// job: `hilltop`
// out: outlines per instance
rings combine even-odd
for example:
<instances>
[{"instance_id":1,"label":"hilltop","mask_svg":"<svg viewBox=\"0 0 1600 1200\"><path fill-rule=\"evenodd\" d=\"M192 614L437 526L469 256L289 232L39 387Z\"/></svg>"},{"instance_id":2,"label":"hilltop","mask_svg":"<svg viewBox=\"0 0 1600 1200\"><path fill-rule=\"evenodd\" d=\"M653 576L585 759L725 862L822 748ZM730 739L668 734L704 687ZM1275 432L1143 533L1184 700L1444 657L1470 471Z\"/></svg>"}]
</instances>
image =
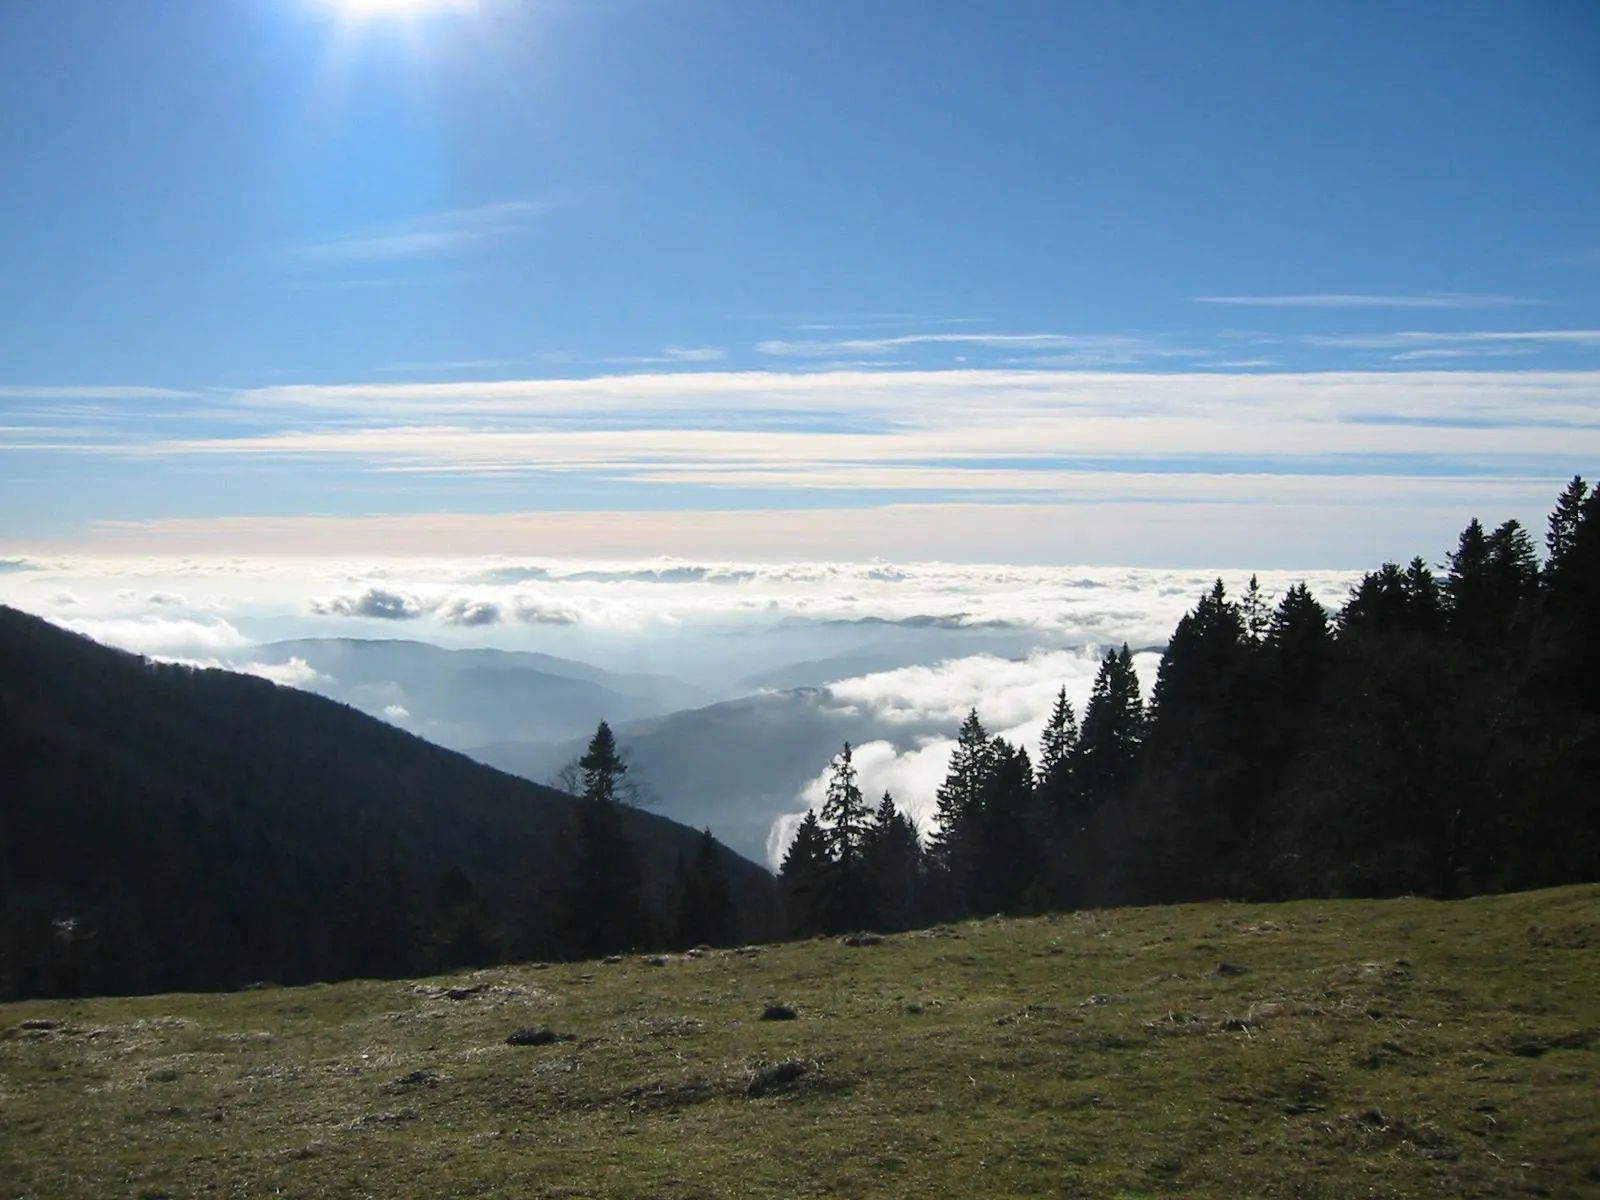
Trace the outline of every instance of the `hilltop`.
<instances>
[{"instance_id":1,"label":"hilltop","mask_svg":"<svg viewBox=\"0 0 1600 1200\"><path fill-rule=\"evenodd\" d=\"M392 976L562 951L559 926L577 845L574 797L493 770L336 702L249 676L151 662L95 643L12 609L0 607L0 761L6 785L0 815L0 997L227 988L258 980L292 983L361 976ZM678 867L698 853L700 834L656 815L625 808L619 815L638 859L644 894L658 929L669 926ZM715 851L749 938L770 929L771 880L764 870L722 848Z\"/></svg>"},{"instance_id":2,"label":"hilltop","mask_svg":"<svg viewBox=\"0 0 1600 1200\"><path fill-rule=\"evenodd\" d=\"M299 1196L799 1196L1582 1197L1600 1192L1600 886L1462 900L1323 901L1087 911L1046 918L978 920L912 934L549 966L504 967L425 980L0 1006L0 1197L63 1197L288 1194ZM794 1020L762 1020L767 1004L790 1006ZM543 1028L547 1034L511 1046L509 1034Z\"/></svg>"}]
</instances>

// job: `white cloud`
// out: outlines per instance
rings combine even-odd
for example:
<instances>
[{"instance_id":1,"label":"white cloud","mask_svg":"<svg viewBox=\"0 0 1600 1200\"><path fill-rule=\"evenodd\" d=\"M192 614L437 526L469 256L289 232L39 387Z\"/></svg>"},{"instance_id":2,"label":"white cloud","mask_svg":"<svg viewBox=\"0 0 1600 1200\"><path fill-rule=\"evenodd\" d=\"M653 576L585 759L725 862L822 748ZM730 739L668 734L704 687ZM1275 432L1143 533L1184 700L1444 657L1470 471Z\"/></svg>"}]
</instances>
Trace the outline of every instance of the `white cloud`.
<instances>
[{"instance_id":1,"label":"white cloud","mask_svg":"<svg viewBox=\"0 0 1600 1200\"><path fill-rule=\"evenodd\" d=\"M63 619L52 618L59 626L89 637L101 643L141 654L159 656L181 655L186 651L225 651L249 645L251 641L229 622L220 620L209 621L177 620L158 618L105 618L76 617Z\"/></svg>"},{"instance_id":2,"label":"white cloud","mask_svg":"<svg viewBox=\"0 0 1600 1200\"><path fill-rule=\"evenodd\" d=\"M382 709L384 717L393 722L409 720L411 714L404 706L397 704L389 704Z\"/></svg>"},{"instance_id":3,"label":"white cloud","mask_svg":"<svg viewBox=\"0 0 1600 1200\"><path fill-rule=\"evenodd\" d=\"M1538 529L1572 467L1520 478L1167 475L1153 476L1084 475L1074 490L1031 503L884 504L852 510L780 508L757 510L555 511L343 517L193 518L101 522L72 543L29 549L82 556L285 556L374 558L397 553L416 560L513 555L530 545L551 558L647 559L664 553L709 561L921 561L1236 566L1361 566L1420 553L1442 553L1471 515L1515 517ZM36 571L0 576L0 590L38 595L37 580L59 578Z\"/></svg>"},{"instance_id":4,"label":"white cloud","mask_svg":"<svg viewBox=\"0 0 1600 1200\"><path fill-rule=\"evenodd\" d=\"M975 707L987 730L1036 755L1041 734L1059 692L1063 687L1080 718L1102 658L1098 646L1036 654L1020 660L1005 660L983 655L868 675L829 685L830 702L863 710L892 724L942 724L953 731ZM898 809L915 820L924 835L936 829L936 793L947 772L955 742L953 736L922 738L911 750L874 740L852 750L861 791L875 804L886 789L894 795ZM768 836L768 862L776 869L807 810L822 810L832 765L803 786L797 798L797 811L777 818ZM1137 653L1134 666L1148 695L1160 659L1157 653Z\"/></svg>"},{"instance_id":5,"label":"white cloud","mask_svg":"<svg viewBox=\"0 0 1600 1200\"><path fill-rule=\"evenodd\" d=\"M412 620L421 616L432 606L412 596L384 587L370 587L354 595L344 595L327 598L315 598L310 601L311 610L319 615L369 618L385 620Z\"/></svg>"},{"instance_id":6,"label":"white cloud","mask_svg":"<svg viewBox=\"0 0 1600 1200\"><path fill-rule=\"evenodd\" d=\"M275 663L247 662L228 665L229 669L267 679L282 686L308 689L320 683L330 682L332 678L318 672L301 657L291 657L286 663Z\"/></svg>"},{"instance_id":7,"label":"white cloud","mask_svg":"<svg viewBox=\"0 0 1600 1200\"><path fill-rule=\"evenodd\" d=\"M1172 353L1151 339L1122 335L1072 335L1053 333L1030 333L1026 334L944 332L904 334L887 337L802 340L765 340L756 345L760 353L778 357L825 358L886 355L921 346L971 347L1007 351L1077 351L1101 361L1132 362L1152 357L1162 357Z\"/></svg>"},{"instance_id":8,"label":"white cloud","mask_svg":"<svg viewBox=\"0 0 1600 1200\"><path fill-rule=\"evenodd\" d=\"M580 476L606 484L753 491L985 493L988 500L1044 495L1062 501L1218 500L1247 492L1263 500L1289 504L1339 478L1359 490L1358 475L1375 470L1386 479L1405 478L1423 461L1422 476L1500 474L1550 480L1570 477L1573 462L1600 457L1600 375L1586 372L1333 372L1314 375L1156 375L997 371L810 375L706 373L599 380L290 390L274 394L280 403L327 412L328 421L253 435L174 439L141 449L139 454L331 459L397 473ZM416 417L451 409L451 424L416 423Z\"/></svg>"}]
</instances>

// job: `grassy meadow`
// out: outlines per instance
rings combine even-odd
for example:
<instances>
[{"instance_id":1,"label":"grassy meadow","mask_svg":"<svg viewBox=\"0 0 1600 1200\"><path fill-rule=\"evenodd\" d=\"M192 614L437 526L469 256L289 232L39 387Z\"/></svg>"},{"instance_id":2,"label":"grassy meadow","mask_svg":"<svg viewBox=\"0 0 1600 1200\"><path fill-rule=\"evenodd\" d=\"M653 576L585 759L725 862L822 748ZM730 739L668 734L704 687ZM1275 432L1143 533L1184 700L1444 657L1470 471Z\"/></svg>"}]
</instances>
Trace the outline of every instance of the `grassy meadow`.
<instances>
[{"instance_id":1,"label":"grassy meadow","mask_svg":"<svg viewBox=\"0 0 1600 1200\"><path fill-rule=\"evenodd\" d=\"M122 999L29 1002L0 1007L0 1198L121 1197L775 1196L1600 1197L1600 886L1439 903L1418 900L1186 906L982 921L851 944L836 940L592 963L515 966L438 979ZM788 1006L793 1019L765 1019L770 1005Z\"/></svg>"}]
</instances>

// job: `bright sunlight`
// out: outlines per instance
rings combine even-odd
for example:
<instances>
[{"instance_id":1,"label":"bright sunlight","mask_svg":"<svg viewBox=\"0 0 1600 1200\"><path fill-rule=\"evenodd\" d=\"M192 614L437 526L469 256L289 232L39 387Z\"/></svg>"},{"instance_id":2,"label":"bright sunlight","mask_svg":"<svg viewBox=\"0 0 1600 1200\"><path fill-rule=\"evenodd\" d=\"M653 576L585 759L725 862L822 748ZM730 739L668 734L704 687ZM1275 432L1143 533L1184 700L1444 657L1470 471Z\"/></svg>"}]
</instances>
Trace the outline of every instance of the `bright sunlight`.
<instances>
[{"instance_id":1,"label":"bright sunlight","mask_svg":"<svg viewBox=\"0 0 1600 1200\"><path fill-rule=\"evenodd\" d=\"M415 16L438 10L471 8L476 6L477 0L320 0L324 4L335 8L352 17L405 16Z\"/></svg>"}]
</instances>

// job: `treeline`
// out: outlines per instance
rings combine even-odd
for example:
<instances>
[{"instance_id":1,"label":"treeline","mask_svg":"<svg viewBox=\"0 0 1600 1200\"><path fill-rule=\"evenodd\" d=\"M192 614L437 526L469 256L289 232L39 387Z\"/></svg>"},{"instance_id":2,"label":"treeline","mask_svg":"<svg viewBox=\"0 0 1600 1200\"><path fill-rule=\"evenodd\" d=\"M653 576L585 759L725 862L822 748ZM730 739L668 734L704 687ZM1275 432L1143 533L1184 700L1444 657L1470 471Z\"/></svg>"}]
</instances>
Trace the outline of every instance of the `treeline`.
<instances>
[{"instance_id":1,"label":"treeline","mask_svg":"<svg viewBox=\"0 0 1600 1200\"><path fill-rule=\"evenodd\" d=\"M0 998L230 989L260 980L288 984L359 977L403 977L533 958L551 959L775 936L771 877L705 835L615 802L612 787L622 765L607 763L604 734L584 799L501 774L332 701L246 676L149 663L0 606Z\"/></svg>"},{"instance_id":2,"label":"treeline","mask_svg":"<svg viewBox=\"0 0 1600 1200\"><path fill-rule=\"evenodd\" d=\"M835 760L825 807L805 819L786 856L780 876L791 934L902 928L963 915L1229 898L1245 900L1413 894L1442 898L1600 879L1600 495L1574 477L1549 517L1542 564L1530 533L1514 520L1489 530L1473 519L1437 573L1421 558L1369 572L1333 615L1300 583L1270 605L1255 582L1234 598L1219 580L1174 629L1146 705L1128 647L1106 652L1081 719L1061 692L1036 754L988 734L974 710L962 728L937 800L937 829L921 840L887 794L871 813L858 787L849 747Z\"/></svg>"}]
</instances>

